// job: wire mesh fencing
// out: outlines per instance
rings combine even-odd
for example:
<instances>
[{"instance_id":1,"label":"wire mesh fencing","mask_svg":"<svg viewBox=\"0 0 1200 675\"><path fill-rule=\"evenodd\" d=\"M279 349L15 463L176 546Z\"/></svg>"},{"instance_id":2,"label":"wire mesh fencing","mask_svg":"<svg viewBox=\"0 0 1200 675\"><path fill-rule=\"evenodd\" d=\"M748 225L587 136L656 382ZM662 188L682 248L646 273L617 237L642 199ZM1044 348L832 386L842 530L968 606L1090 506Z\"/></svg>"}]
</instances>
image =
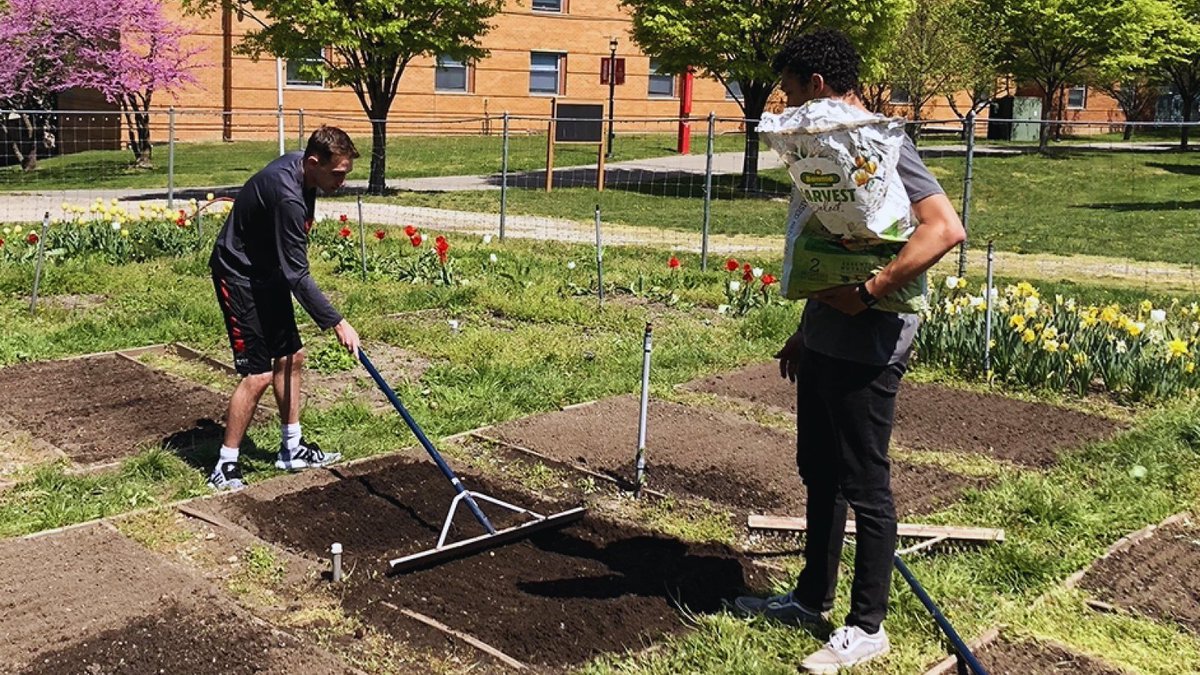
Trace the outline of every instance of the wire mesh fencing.
<instances>
[{"instance_id":1,"label":"wire mesh fencing","mask_svg":"<svg viewBox=\"0 0 1200 675\"><path fill-rule=\"evenodd\" d=\"M603 242L698 252L710 257L758 252L779 255L793 184L776 153L746 137L747 121L736 118L639 118L519 116L394 115L383 125L349 112L291 110L279 112L156 110L137 116L98 111L5 111L5 143L0 160L0 221L11 224L38 224L47 212L56 221L154 208L195 211L212 196L231 196L252 174L284 151L300 150L313 129L328 123L350 132L361 154L343 194L320 199L318 217L356 216L356 197L363 197L363 217L368 223L564 242L594 242L598 207ZM923 121L909 125L920 154L968 225L968 256L947 261L955 271L982 271L982 248L989 239L996 244L1001 275L1035 265L1040 275L1169 278L1188 288L1200 246L1200 201L1192 197L1194 177L1200 173L1200 154L1181 150L1192 124L1108 121L988 119Z\"/></svg>"}]
</instances>

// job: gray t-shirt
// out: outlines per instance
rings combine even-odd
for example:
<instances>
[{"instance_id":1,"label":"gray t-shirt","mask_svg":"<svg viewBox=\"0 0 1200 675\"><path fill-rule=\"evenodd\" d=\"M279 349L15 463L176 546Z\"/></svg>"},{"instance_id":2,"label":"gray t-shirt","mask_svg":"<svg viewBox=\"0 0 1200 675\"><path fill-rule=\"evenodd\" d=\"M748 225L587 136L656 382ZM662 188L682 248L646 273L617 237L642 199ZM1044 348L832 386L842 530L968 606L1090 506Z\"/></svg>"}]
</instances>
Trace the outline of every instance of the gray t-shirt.
<instances>
[{"instance_id":1,"label":"gray t-shirt","mask_svg":"<svg viewBox=\"0 0 1200 675\"><path fill-rule=\"evenodd\" d=\"M811 300L806 303L801 320L800 328L806 348L831 357L872 365L887 365L906 358L919 325L919 316L915 314L901 314L873 309L851 316L816 300ZM921 161L913 144L906 138L901 150L897 169L911 204L936 194L945 194L938 182ZM798 195L793 190L793 201Z\"/></svg>"}]
</instances>

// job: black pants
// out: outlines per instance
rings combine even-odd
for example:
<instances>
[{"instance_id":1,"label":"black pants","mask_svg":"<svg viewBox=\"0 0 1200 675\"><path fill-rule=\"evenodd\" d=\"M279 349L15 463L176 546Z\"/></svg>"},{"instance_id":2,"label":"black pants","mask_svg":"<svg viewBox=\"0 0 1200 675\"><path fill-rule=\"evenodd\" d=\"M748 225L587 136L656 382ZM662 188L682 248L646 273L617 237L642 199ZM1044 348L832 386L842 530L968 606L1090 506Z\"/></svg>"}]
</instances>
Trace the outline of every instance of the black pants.
<instances>
[{"instance_id":1,"label":"black pants","mask_svg":"<svg viewBox=\"0 0 1200 675\"><path fill-rule=\"evenodd\" d=\"M886 366L873 366L837 359L807 350L801 355L798 373L797 466L807 489L805 566L792 597L807 607L826 611L833 606L848 505L855 510L857 529L851 607L845 623L875 633L886 615L896 540L896 514L891 490L888 448L894 420L895 399L907 360Z\"/></svg>"}]
</instances>

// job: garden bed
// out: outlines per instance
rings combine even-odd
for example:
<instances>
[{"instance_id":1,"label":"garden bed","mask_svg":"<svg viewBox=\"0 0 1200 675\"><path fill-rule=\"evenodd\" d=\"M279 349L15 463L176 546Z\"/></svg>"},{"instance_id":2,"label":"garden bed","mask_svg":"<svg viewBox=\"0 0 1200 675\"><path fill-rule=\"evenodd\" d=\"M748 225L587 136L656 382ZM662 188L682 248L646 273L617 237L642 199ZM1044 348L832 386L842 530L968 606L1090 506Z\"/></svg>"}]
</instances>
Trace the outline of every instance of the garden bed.
<instances>
[{"instance_id":1,"label":"garden bed","mask_svg":"<svg viewBox=\"0 0 1200 675\"><path fill-rule=\"evenodd\" d=\"M427 569L394 576L386 575L386 560L432 547L454 490L432 464L391 458L344 469L341 480L263 500L251 491L225 499L222 512L262 538L312 558L324 558L332 541L345 546L344 566L352 571L342 591L342 605L375 628L411 640L421 638L408 630L409 621L402 610L415 611L476 638L524 663L555 667L583 662L600 654L640 649L659 637L685 628L679 605L697 613L712 612L750 585L761 585L747 561L724 546L691 544L589 517L565 529L540 533L524 540ZM546 513L569 505L531 497L474 476L462 476L467 486ZM463 507L451 537L466 537L482 532ZM515 522L510 517L497 517L496 527ZM496 509L483 506L491 517Z\"/></svg>"},{"instance_id":2,"label":"garden bed","mask_svg":"<svg viewBox=\"0 0 1200 675\"><path fill-rule=\"evenodd\" d=\"M1001 637L976 652L977 659L993 675L1122 675L1123 671L1107 665L1093 658L1077 654L1058 646L1031 641L1014 641Z\"/></svg>"},{"instance_id":3,"label":"garden bed","mask_svg":"<svg viewBox=\"0 0 1200 675\"><path fill-rule=\"evenodd\" d=\"M86 465L108 462L134 453L140 445L169 443L178 438L196 439L203 436L219 434L227 403L225 397L204 387L161 373L123 356L112 354L56 361L19 364L0 370L0 389L7 394L0 398L0 415L10 416L20 428L62 450L73 462Z\"/></svg>"},{"instance_id":4,"label":"garden bed","mask_svg":"<svg viewBox=\"0 0 1200 675\"><path fill-rule=\"evenodd\" d=\"M686 497L701 497L738 510L762 510L791 515L804 514L804 490L795 465L795 434L761 425L729 412L652 400L648 412L646 454L650 487ZM482 431L484 437L529 449L542 455L608 475L628 485L633 479L639 404L633 396L622 396L560 411L521 419ZM965 489L984 485L981 479L964 477L936 466L893 462L892 483L898 513L902 516L933 512L958 500Z\"/></svg>"},{"instance_id":5,"label":"garden bed","mask_svg":"<svg viewBox=\"0 0 1200 675\"><path fill-rule=\"evenodd\" d=\"M13 540L0 543L0 659L0 671L27 673L138 673L181 672L217 675L227 673L345 673L351 671L327 653L284 634L259 625L209 585L178 567L164 561L104 525L94 525L30 539Z\"/></svg>"},{"instance_id":6,"label":"garden bed","mask_svg":"<svg viewBox=\"0 0 1200 675\"><path fill-rule=\"evenodd\" d=\"M1111 437L1123 427L1120 423L1106 418L1045 404L1026 402L998 395L977 393L935 384L926 384L903 381L898 397L893 441L902 447L915 450L949 451L980 454L1026 466L1043 467L1054 465L1060 451ZM747 401L774 408L796 412L796 385L780 377L777 362L771 362L697 380L684 385L686 389Z\"/></svg>"},{"instance_id":7,"label":"garden bed","mask_svg":"<svg viewBox=\"0 0 1200 675\"><path fill-rule=\"evenodd\" d=\"M1117 549L1099 560L1082 576L1078 584L1106 603L1162 620L1178 623L1200 634L1200 549L1200 525L1190 519L1180 519L1155 529L1150 535L1132 542L1126 547Z\"/></svg>"}]
</instances>

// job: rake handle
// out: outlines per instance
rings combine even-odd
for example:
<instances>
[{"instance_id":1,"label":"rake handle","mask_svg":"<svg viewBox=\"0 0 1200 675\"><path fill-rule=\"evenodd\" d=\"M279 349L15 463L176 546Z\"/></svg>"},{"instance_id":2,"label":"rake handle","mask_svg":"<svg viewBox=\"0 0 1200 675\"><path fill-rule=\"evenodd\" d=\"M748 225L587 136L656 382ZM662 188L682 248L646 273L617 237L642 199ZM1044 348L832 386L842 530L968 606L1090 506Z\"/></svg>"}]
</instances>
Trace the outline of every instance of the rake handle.
<instances>
[{"instance_id":1,"label":"rake handle","mask_svg":"<svg viewBox=\"0 0 1200 675\"><path fill-rule=\"evenodd\" d=\"M447 479L451 482L457 493L461 494L478 522L487 530L488 534L495 534L496 530L474 499L436 449L418 424L360 347L358 353L358 358L381 390L404 420L410 429Z\"/></svg>"}]
</instances>

